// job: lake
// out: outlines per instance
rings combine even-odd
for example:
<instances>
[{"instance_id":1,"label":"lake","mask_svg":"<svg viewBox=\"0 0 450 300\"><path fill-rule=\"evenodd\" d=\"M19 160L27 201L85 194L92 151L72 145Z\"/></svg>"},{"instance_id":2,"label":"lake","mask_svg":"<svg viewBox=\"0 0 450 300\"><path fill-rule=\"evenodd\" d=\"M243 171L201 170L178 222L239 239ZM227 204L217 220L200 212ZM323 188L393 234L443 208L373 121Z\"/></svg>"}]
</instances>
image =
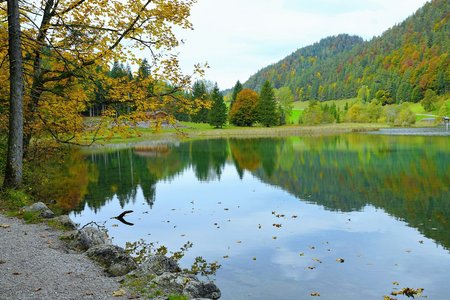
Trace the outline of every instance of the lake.
<instances>
[{"instance_id":1,"label":"lake","mask_svg":"<svg viewBox=\"0 0 450 300\"><path fill-rule=\"evenodd\" d=\"M180 263L187 268L198 255L210 262L217 261L222 265L214 278L222 293L222 299L310 299L312 293L320 293L320 299L380 299L401 288L424 288L424 295L431 299L448 299L450 292L450 145L448 137L349 134L336 136L257 139L230 139L202 140L154 145L141 145L126 149L110 149L77 155L74 159L79 178L84 178L80 202L68 199L63 206L72 211L70 215L80 225L93 221L105 224L115 244L124 246L127 241L145 240L167 246L171 251L176 251L188 241L194 244ZM134 210L125 218L135 226L128 226L110 218L125 210Z\"/></svg>"}]
</instances>

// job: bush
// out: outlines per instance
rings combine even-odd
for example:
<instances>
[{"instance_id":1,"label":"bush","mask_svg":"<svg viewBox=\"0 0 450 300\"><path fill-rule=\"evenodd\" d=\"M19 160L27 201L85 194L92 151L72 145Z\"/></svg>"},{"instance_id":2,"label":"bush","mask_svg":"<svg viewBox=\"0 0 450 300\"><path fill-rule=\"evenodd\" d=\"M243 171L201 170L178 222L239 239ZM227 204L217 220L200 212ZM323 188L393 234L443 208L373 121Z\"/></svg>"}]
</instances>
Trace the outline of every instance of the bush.
<instances>
[{"instance_id":1,"label":"bush","mask_svg":"<svg viewBox=\"0 0 450 300\"><path fill-rule=\"evenodd\" d=\"M414 124L415 124L416 120L415 112L414 114L410 109L408 104L404 103L398 107L400 108L394 121L394 125L397 126L408 126Z\"/></svg>"}]
</instances>

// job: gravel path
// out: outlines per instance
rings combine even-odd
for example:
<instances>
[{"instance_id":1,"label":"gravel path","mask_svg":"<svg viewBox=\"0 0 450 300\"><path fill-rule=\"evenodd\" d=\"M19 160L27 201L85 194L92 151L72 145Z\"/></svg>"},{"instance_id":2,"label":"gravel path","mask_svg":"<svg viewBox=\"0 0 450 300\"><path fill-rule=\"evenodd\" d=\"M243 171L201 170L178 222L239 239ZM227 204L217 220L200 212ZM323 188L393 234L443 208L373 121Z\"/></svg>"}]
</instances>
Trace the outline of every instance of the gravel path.
<instances>
[{"instance_id":1,"label":"gravel path","mask_svg":"<svg viewBox=\"0 0 450 300\"><path fill-rule=\"evenodd\" d=\"M124 297L114 297L113 292L121 289L117 278L106 277L101 269L82 254L65 251L64 243L58 239L61 233L43 224L29 225L24 223L20 220L6 217L0 214L0 300L19 299L43 299L47 300L74 299L128 299Z\"/></svg>"}]
</instances>

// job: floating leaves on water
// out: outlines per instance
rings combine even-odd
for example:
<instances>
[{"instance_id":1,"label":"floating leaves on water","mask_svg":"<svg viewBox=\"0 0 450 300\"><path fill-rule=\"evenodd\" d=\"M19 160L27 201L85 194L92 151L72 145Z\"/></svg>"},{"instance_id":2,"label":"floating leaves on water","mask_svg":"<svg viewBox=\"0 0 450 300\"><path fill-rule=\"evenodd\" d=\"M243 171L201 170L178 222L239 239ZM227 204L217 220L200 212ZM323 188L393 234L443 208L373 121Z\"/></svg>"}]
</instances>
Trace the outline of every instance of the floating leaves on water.
<instances>
[{"instance_id":1,"label":"floating leaves on water","mask_svg":"<svg viewBox=\"0 0 450 300\"><path fill-rule=\"evenodd\" d=\"M253 257L252 260L255 261L256 261L256 257Z\"/></svg>"},{"instance_id":2,"label":"floating leaves on water","mask_svg":"<svg viewBox=\"0 0 450 300\"><path fill-rule=\"evenodd\" d=\"M272 236L272 239L276 240L277 238L277 236Z\"/></svg>"},{"instance_id":3,"label":"floating leaves on water","mask_svg":"<svg viewBox=\"0 0 450 300\"><path fill-rule=\"evenodd\" d=\"M405 250L406 253L411 253L413 251L409 250Z\"/></svg>"},{"instance_id":4,"label":"floating leaves on water","mask_svg":"<svg viewBox=\"0 0 450 300\"><path fill-rule=\"evenodd\" d=\"M298 256L302 256L306 255L302 252L298 254L300 255Z\"/></svg>"},{"instance_id":5,"label":"floating leaves on water","mask_svg":"<svg viewBox=\"0 0 450 300\"><path fill-rule=\"evenodd\" d=\"M179 236L183 237L187 235L186 234L182 234Z\"/></svg>"},{"instance_id":6,"label":"floating leaves on water","mask_svg":"<svg viewBox=\"0 0 450 300\"><path fill-rule=\"evenodd\" d=\"M282 226L282 224L275 224L274 222L273 226L277 228L281 228Z\"/></svg>"},{"instance_id":7,"label":"floating leaves on water","mask_svg":"<svg viewBox=\"0 0 450 300\"><path fill-rule=\"evenodd\" d=\"M396 298L392 298L389 296L384 296L383 300L398 300Z\"/></svg>"},{"instance_id":8,"label":"floating leaves on water","mask_svg":"<svg viewBox=\"0 0 450 300\"><path fill-rule=\"evenodd\" d=\"M222 204L222 202L218 202L218 204Z\"/></svg>"},{"instance_id":9,"label":"floating leaves on water","mask_svg":"<svg viewBox=\"0 0 450 300\"><path fill-rule=\"evenodd\" d=\"M294 219L299 217L297 215L293 215L292 218Z\"/></svg>"},{"instance_id":10,"label":"floating leaves on water","mask_svg":"<svg viewBox=\"0 0 450 300\"><path fill-rule=\"evenodd\" d=\"M322 263L322 261L316 258L314 258L311 260L318 262L318 263Z\"/></svg>"},{"instance_id":11,"label":"floating leaves on water","mask_svg":"<svg viewBox=\"0 0 450 300\"><path fill-rule=\"evenodd\" d=\"M224 208L225 211L228 211L230 209L228 208Z\"/></svg>"},{"instance_id":12,"label":"floating leaves on water","mask_svg":"<svg viewBox=\"0 0 450 300\"><path fill-rule=\"evenodd\" d=\"M315 246L310 246L310 249L314 250L315 248Z\"/></svg>"},{"instance_id":13,"label":"floating leaves on water","mask_svg":"<svg viewBox=\"0 0 450 300\"><path fill-rule=\"evenodd\" d=\"M239 243L241 243L243 242L239 240L235 243L241 244Z\"/></svg>"},{"instance_id":14,"label":"floating leaves on water","mask_svg":"<svg viewBox=\"0 0 450 300\"><path fill-rule=\"evenodd\" d=\"M0 228L10 228L10 225L8 224L0 224Z\"/></svg>"},{"instance_id":15,"label":"floating leaves on water","mask_svg":"<svg viewBox=\"0 0 450 300\"><path fill-rule=\"evenodd\" d=\"M408 288L404 288L398 291L393 291L391 294L391 295L396 296L400 295L404 295L408 297L414 298L416 296L421 296L424 290L423 288L413 289L414 288L410 288L406 287Z\"/></svg>"},{"instance_id":16,"label":"floating leaves on water","mask_svg":"<svg viewBox=\"0 0 450 300\"><path fill-rule=\"evenodd\" d=\"M317 267L312 266L308 266L307 269L312 270L313 270Z\"/></svg>"},{"instance_id":17,"label":"floating leaves on water","mask_svg":"<svg viewBox=\"0 0 450 300\"><path fill-rule=\"evenodd\" d=\"M275 217L279 218L283 218L286 216L283 214L277 214L276 211L272 211L272 215L275 215Z\"/></svg>"},{"instance_id":18,"label":"floating leaves on water","mask_svg":"<svg viewBox=\"0 0 450 300\"><path fill-rule=\"evenodd\" d=\"M312 291L311 296L316 297L320 296L320 293L318 292L313 292Z\"/></svg>"},{"instance_id":19,"label":"floating leaves on water","mask_svg":"<svg viewBox=\"0 0 450 300\"><path fill-rule=\"evenodd\" d=\"M117 224L113 224L112 227L118 227L118 225Z\"/></svg>"},{"instance_id":20,"label":"floating leaves on water","mask_svg":"<svg viewBox=\"0 0 450 300\"><path fill-rule=\"evenodd\" d=\"M219 223L214 223L215 226L219 225L217 224Z\"/></svg>"},{"instance_id":21,"label":"floating leaves on water","mask_svg":"<svg viewBox=\"0 0 450 300\"><path fill-rule=\"evenodd\" d=\"M258 224L258 228L261 229L262 228L261 224Z\"/></svg>"},{"instance_id":22,"label":"floating leaves on water","mask_svg":"<svg viewBox=\"0 0 450 300\"><path fill-rule=\"evenodd\" d=\"M341 258L339 258L335 260L340 263L344 263L345 260Z\"/></svg>"},{"instance_id":23,"label":"floating leaves on water","mask_svg":"<svg viewBox=\"0 0 450 300\"><path fill-rule=\"evenodd\" d=\"M127 292L123 289L119 289L119 290L113 292L112 295L115 297L120 297L125 295L126 293Z\"/></svg>"},{"instance_id":24,"label":"floating leaves on water","mask_svg":"<svg viewBox=\"0 0 450 300\"><path fill-rule=\"evenodd\" d=\"M226 255L222 257L225 259L228 259L229 257L230 256Z\"/></svg>"},{"instance_id":25,"label":"floating leaves on water","mask_svg":"<svg viewBox=\"0 0 450 300\"><path fill-rule=\"evenodd\" d=\"M420 244L424 244L424 241L422 240L419 241Z\"/></svg>"},{"instance_id":26,"label":"floating leaves on water","mask_svg":"<svg viewBox=\"0 0 450 300\"><path fill-rule=\"evenodd\" d=\"M396 281L391 284L398 286L399 284L399 282L396 282Z\"/></svg>"}]
</instances>

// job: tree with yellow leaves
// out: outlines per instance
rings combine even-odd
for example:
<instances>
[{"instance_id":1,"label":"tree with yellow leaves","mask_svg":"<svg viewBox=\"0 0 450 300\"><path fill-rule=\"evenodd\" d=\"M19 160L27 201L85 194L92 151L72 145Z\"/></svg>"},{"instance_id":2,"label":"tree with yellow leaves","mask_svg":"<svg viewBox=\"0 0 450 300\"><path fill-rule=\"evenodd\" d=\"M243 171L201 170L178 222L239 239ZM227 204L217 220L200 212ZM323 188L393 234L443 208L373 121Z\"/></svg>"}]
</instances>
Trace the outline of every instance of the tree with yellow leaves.
<instances>
[{"instance_id":1,"label":"tree with yellow leaves","mask_svg":"<svg viewBox=\"0 0 450 300\"><path fill-rule=\"evenodd\" d=\"M164 110L173 103L181 103L188 107L192 102L182 100L182 91L190 86L191 75L186 75L181 72L177 56L172 50L180 44L174 33L174 28L192 29L192 25L189 21L190 9L196 0L62 0L24 1L10 0L18 2L21 16L20 20L22 31L22 48L24 63L25 84L24 103L24 147L28 146L32 138L44 132L49 132L54 139L66 143L81 143L81 133L91 129L94 137L112 129L119 130L124 125L128 126L150 118L154 112ZM137 51L146 51L152 57L148 63L148 77L137 76L131 80L127 78L110 78L105 71L113 61L125 61L140 65ZM101 121L87 126L80 114L87 110L93 100L92 96L99 84L108 88L108 100ZM119 114L116 108L123 104L130 108L127 112ZM202 75L203 71L200 65L195 65L192 73ZM5 26L0 26L0 38L7 36ZM5 15L5 5L3 1L0 5L0 14ZM5 61L5 52L0 50L0 61Z\"/></svg>"}]
</instances>

